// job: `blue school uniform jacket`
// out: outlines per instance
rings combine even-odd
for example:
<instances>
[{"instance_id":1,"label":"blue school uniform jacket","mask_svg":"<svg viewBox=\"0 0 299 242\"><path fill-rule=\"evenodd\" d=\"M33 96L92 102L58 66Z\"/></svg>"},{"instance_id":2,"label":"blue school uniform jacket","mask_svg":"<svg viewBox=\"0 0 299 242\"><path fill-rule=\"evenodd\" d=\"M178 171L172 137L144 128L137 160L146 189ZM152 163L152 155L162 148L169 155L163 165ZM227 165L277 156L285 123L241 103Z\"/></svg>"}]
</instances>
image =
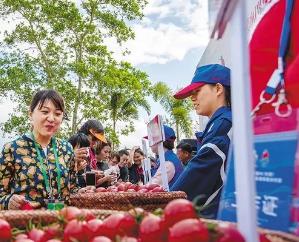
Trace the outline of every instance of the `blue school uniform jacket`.
<instances>
[{"instance_id":1,"label":"blue school uniform jacket","mask_svg":"<svg viewBox=\"0 0 299 242\"><path fill-rule=\"evenodd\" d=\"M222 187L226 177L225 170L226 163L230 142L230 132L232 125L231 109L227 107L221 107L213 114L204 131L199 135L197 137L200 143L197 154L191 159L181 175L171 188L172 191L186 191L189 200L192 200L199 195L202 195L204 198L200 200L201 204L207 207L204 209L203 214L214 219L217 215L217 214Z\"/></svg>"}]
</instances>

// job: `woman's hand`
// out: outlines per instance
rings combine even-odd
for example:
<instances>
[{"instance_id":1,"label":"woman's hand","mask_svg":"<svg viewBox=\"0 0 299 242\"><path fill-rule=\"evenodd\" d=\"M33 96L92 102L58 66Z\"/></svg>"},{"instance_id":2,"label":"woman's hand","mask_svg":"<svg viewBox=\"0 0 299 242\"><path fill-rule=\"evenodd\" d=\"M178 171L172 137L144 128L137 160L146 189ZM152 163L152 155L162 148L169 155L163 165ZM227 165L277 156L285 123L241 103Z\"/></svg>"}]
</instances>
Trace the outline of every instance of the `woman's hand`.
<instances>
[{"instance_id":1,"label":"woman's hand","mask_svg":"<svg viewBox=\"0 0 299 242\"><path fill-rule=\"evenodd\" d=\"M20 210L22 205L26 202L25 196L19 195L14 194L9 200L8 207L9 210Z\"/></svg>"},{"instance_id":2,"label":"woman's hand","mask_svg":"<svg viewBox=\"0 0 299 242\"><path fill-rule=\"evenodd\" d=\"M75 161L77 164L82 163L88 159L88 148L84 147L82 148L76 149L74 150L75 158L74 156Z\"/></svg>"},{"instance_id":3,"label":"woman's hand","mask_svg":"<svg viewBox=\"0 0 299 242\"><path fill-rule=\"evenodd\" d=\"M97 180L104 177L104 172L100 170L93 170L91 171L95 172L96 176L96 180Z\"/></svg>"},{"instance_id":4,"label":"woman's hand","mask_svg":"<svg viewBox=\"0 0 299 242\"><path fill-rule=\"evenodd\" d=\"M86 193L93 192L97 189L96 188L95 186L85 186L87 187L80 188L78 191L78 193Z\"/></svg>"},{"instance_id":5,"label":"woman's hand","mask_svg":"<svg viewBox=\"0 0 299 242\"><path fill-rule=\"evenodd\" d=\"M77 171L85 170L85 169L87 165L87 161L85 160L82 161L77 163L77 168L76 166Z\"/></svg>"}]
</instances>

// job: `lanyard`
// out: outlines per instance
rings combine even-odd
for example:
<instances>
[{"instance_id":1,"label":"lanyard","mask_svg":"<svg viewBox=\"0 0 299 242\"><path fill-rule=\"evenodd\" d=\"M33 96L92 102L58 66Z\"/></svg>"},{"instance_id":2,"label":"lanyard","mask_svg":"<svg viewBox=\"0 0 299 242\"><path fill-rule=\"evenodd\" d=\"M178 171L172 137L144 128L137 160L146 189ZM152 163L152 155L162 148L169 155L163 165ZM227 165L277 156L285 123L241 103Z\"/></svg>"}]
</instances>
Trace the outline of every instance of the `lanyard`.
<instances>
[{"instance_id":1,"label":"lanyard","mask_svg":"<svg viewBox=\"0 0 299 242\"><path fill-rule=\"evenodd\" d=\"M285 13L283 21L282 30L280 38L279 52L278 61L278 67L272 74L267 84L267 87L261 92L260 97L260 101L251 112L251 116L254 116L260 109L262 105L272 103L272 106L275 107L275 114L280 117L287 117L292 113L292 108L288 101L286 96L284 75L285 63L285 58L288 50L290 38L291 30L291 19L293 11L294 0L286 0L286 4ZM287 110L282 112L280 108L285 105ZM277 101L274 104L273 102L276 96L277 95L278 97ZM265 95L266 94L270 95L270 98L266 98ZM277 93L280 87L279 93Z\"/></svg>"},{"instance_id":2,"label":"lanyard","mask_svg":"<svg viewBox=\"0 0 299 242\"><path fill-rule=\"evenodd\" d=\"M53 195L53 193L51 185L48 177L47 170L45 167L42 156L40 152L40 146L35 140L33 133L32 132L32 137L34 142L35 148L37 152L37 156L41 169L46 188L47 193L52 197ZM56 142L55 138L52 138L52 146L54 154L55 159L55 163L57 175L58 197L59 196L60 198L61 190L61 182L60 184L61 178L61 171L59 165L58 156L57 151ZM49 173L52 171L48 170Z\"/></svg>"}]
</instances>

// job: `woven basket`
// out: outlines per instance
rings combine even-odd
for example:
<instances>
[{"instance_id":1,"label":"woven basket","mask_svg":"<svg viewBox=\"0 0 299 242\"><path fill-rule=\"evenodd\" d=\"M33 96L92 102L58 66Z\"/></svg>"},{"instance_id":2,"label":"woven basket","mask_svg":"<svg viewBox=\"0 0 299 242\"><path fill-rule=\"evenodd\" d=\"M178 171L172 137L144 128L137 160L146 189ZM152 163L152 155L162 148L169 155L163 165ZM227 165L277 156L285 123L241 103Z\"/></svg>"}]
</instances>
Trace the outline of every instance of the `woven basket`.
<instances>
[{"instance_id":1,"label":"woven basket","mask_svg":"<svg viewBox=\"0 0 299 242\"><path fill-rule=\"evenodd\" d=\"M148 211L153 211L158 208L163 208L171 201L175 199L182 198L187 198L186 193L182 192L163 192L151 193L117 192L104 192L100 193L79 193L71 196L70 201L72 205L81 208L105 209L125 211L129 210L135 207L140 207Z\"/></svg>"},{"instance_id":2,"label":"woven basket","mask_svg":"<svg viewBox=\"0 0 299 242\"><path fill-rule=\"evenodd\" d=\"M0 219L3 219L10 223L11 226L14 227L21 228L25 228L28 223L31 222L34 224L49 225L49 224L57 222L59 219L59 215L58 211L45 210L41 210L23 211L9 210L11 211L0 211ZM90 211L96 216L101 219L103 219L114 213L119 213L118 211L104 210L91 209Z\"/></svg>"},{"instance_id":3,"label":"woven basket","mask_svg":"<svg viewBox=\"0 0 299 242\"><path fill-rule=\"evenodd\" d=\"M269 230L263 229L259 229L259 233L260 232L266 235L267 238L272 242L299 242L299 237L294 235L278 231ZM202 219L200 219L206 223L218 225L221 223L222 224L231 224L233 223L222 221L216 220Z\"/></svg>"}]
</instances>

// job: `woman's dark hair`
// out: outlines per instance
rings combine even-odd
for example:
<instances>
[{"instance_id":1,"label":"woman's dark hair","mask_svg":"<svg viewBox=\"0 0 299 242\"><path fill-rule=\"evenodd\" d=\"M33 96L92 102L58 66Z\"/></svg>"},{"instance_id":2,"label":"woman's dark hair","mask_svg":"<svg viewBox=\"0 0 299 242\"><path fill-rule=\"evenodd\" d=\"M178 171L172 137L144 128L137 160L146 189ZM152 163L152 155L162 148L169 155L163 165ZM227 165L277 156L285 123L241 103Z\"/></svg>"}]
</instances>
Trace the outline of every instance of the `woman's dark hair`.
<instances>
[{"instance_id":1,"label":"woman's dark hair","mask_svg":"<svg viewBox=\"0 0 299 242\"><path fill-rule=\"evenodd\" d=\"M33 112L34 110L37 106L38 104L38 109L41 109L45 101L49 101L48 100L53 102L54 106L65 114L65 106L64 101L61 95L56 91L52 89L49 89L45 90L41 90L35 93L35 95L34 95L30 105L30 112Z\"/></svg>"},{"instance_id":2,"label":"woman's dark hair","mask_svg":"<svg viewBox=\"0 0 299 242\"><path fill-rule=\"evenodd\" d=\"M111 161L114 157L115 158L117 159L117 163L121 162L120 161L120 155L118 154L119 153L113 152L110 157Z\"/></svg>"},{"instance_id":3,"label":"woman's dark hair","mask_svg":"<svg viewBox=\"0 0 299 242\"><path fill-rule=\"evenodd\" d=\"M167 140L163 142L163 147L164 147L169 150L175 149L174 148L174 140Z\"/></svg>"},{"instance_id":4,"label":"woman's dark hair","mask_svg":"<svg viewBox=\"0 0 299 242\"><path fill-rule=\"evenodd\" d=\"M231 107L231 88L228 86L224 86L225 90L225 99L228 107Z\"/></svg>"},{"instance_id":5,"label":"woman's dark hair","mask_svg":"<svg viewBox=\"0 0 299 242\"><path fill-rule=\"evenodd\" d=\"M143 156L145 156L143 151L139 148L137 148L134 153L138 153Z\"/></svg>"},{"instance_id":6,"label":"woman's dark hair","mask_svg":"<svg viewBox=\"0 0 299 242\"><path fill-rule=\"evenodd\" d=\"M102 142L98 142L95 148L95 154L100 154L103 148L107 146L111 147L111 142L107 140L107 143Z\"/></svg>"},{"instance_id":7,"label":"woman's dark hair","mask_svg":"<svg viewBox=\"0 0 299 242\"><path fill-rule=\"evenodd\" d=\"M83 133L77 133L73 135L69 138L68 142L72 145L73 149L76 145L77 146L80 148L85 147L89 147L90 145L90 143L88 139L87 135L86 135Z\"/></svg>"},{"instance_id":8,"label":"woman's dark hair","mask_svg":"<svg viewBox=\"0 0 299 242\"><path fill-rule=\"evenodd\" d=\"M103 125L97 120L93 119L86 121L81 127L78 132L80 132L86 134L86 135L91 134L90 131L90 129L94 130L97 133L103 133L104 131Z\"/></svg>"},{"instance_id":9,"label":"woman's dark hair","mask_svg":"<svg viewBox=\"0 0 299 242\"><path fill-rule=\"evenodd\" d=\"M192 146L190 144L186 143L179 143L176 148L176 149L180 149L191 154L193 150L192 151Z\"/></svg>"},{"instance_id":10,"label":"woman's dark hair","mask_svg":"<svg viewBox=\"0 0 299 242\"><path fill-rule=\"evenodd\" d=\"M118 153L120 157L124 155L129 155L129 152L125 149L123 149L118 152Z\"/></svg>"}]
</instances>

